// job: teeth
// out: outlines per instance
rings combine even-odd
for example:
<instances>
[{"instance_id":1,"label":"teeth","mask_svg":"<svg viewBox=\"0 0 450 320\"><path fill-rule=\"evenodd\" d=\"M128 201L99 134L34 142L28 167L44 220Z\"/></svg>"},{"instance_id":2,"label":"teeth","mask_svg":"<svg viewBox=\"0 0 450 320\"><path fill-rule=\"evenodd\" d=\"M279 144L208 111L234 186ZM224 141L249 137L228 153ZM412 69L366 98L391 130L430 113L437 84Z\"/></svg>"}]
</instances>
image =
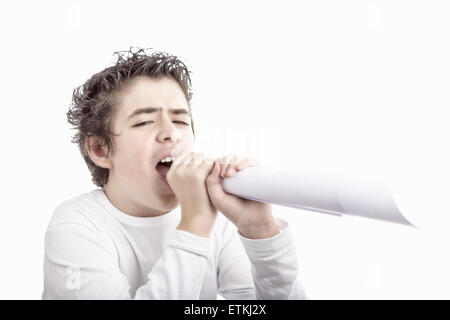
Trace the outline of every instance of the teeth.
<instances>
[{"instance_id":1,"label":"teeth","mask_svg":"<svg viewBox=\"0 0 450 320\"><path fill-rule=\"evenodd\" d=\"M172 162L177 158L171 157L167 157L163 159L162 158L161 162Z\"/></svg>"}]
</instances>

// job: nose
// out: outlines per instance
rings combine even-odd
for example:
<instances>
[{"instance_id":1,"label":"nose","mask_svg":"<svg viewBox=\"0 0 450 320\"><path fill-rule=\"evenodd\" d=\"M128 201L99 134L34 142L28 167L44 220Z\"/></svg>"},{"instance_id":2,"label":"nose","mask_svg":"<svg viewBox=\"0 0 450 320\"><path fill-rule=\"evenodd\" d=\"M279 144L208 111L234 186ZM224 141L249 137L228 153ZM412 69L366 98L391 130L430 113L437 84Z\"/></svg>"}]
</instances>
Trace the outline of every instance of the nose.
<instances>
[{"instance_id":1,"label":"nose","mask_svg":"<svg viewBox=\"0 0 450 320\"><path fill-rule=\"evenodd\" d=\"M167 140L174 142L172 143L177 143L181 138L181 134L174 124L171 121L167 116L163 115L161 115L161 120L160 124L161 124L160 130L158 133L157 138L158 142L162 143L166 141Z\"/></svg>"}]
</instances>

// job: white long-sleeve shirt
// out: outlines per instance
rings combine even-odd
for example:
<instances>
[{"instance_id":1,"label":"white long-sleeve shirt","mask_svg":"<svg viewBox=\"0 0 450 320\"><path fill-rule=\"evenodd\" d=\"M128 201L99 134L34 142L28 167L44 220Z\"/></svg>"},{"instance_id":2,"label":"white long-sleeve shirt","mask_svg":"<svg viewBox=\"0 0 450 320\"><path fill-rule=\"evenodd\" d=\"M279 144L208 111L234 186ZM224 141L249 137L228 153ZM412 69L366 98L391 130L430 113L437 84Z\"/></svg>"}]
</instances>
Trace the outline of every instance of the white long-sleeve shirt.
<instances>
[{"instance_id":1,"label":"white long-sleeve shirt","mask_svg":"<svg viewBox=\"0 0 450 320\"><path fill-rule=\"evenodd\" d=\"M269 239L248 239L239 234L236 227L220 213L209 237L202 237L177 229L181 216L180 206L166 214L154 217L135 217L122 212L111 203L102 189L97 189L65 201L55 208L45 235L44 274L44 288L41 299L217 299L217 293L226 299L306 299L305 294L298 278L298 267L295 246L287 222L276 217L280 233Z\"/></svg>"}]
</instances>

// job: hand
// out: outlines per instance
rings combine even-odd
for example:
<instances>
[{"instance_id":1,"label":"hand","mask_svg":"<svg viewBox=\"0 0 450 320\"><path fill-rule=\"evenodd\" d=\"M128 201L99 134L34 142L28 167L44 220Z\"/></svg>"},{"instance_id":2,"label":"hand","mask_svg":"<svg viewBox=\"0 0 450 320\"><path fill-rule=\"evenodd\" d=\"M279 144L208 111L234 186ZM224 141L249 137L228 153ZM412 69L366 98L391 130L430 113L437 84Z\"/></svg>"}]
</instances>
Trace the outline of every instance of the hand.
<instances>
[{"instance_id":1,"label":"hand","mask_svg":"<svg viewBox=\"0 0 450 320\"><path fill-rule=\"evenodd\" d=\"M221 178L232 177L237 172L243 170L248 167L255 167L260 165L257 160L245 157L238 157L235 155L230 155L215 160L213 168L206 180L207 189L211 200L214 206L237 227L239 232L245 237L255 239L272 237L279 233L279 229L272 215L271 205L267 203L246 199L240 198L225 192L220 184Z\"/></svg>"},{"instance_id":2,"label":"hand","mask_svg":"<svg viewBox=\"0 0 450 320\"><path fill-rule=\"evenodd\" d=\"M182 217L178 228L202 236L208 236L214 224L218 212L212 203L207 192L205 181L213 166L214 160L206 157L202 154L192 153L184 153L175 159L165 177L180 203Z\"/></svg>"}]
</instances>

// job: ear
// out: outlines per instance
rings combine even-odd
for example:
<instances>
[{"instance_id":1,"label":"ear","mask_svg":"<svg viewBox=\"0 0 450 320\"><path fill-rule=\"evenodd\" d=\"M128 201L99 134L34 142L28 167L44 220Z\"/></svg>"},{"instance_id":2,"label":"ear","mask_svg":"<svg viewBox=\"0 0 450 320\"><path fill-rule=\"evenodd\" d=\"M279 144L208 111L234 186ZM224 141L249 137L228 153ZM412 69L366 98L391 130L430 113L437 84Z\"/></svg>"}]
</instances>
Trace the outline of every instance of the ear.
<instances>
[{"instance_id":1,"label":"ear","mask_svg":"<svg viewBox=\"0 0 450 320\"><path fill-rule=\"evenodd\" d=\"M97 166L108 169L113 169L113 163L109 156L107 157L108 146L104 145L104 139L96 136L88 136L85 140L85 147L91 159Z\"/></svg>"}]
</instances>

